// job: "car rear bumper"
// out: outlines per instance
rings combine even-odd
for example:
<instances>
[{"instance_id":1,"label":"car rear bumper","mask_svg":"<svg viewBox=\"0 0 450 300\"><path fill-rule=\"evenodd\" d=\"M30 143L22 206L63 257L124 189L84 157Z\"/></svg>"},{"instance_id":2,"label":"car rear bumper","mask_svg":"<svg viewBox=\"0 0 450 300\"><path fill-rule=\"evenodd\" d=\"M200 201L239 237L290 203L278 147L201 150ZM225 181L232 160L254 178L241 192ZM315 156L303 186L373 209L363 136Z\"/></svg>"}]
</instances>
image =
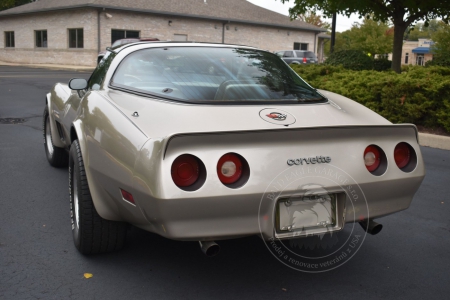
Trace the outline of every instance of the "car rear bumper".
<instances>
[{"instance_id":1,"label":"car rear bumper","mask_svg":"<svg viewBox=\"0 0 450 300\"><path fill-rule=\"evenodd\" d=\"M138 205L147 222L135 225L148 231L154 232L167 238L178 240L218 240L261 234L266 240L273 237L282 238L294 237L294 234L277 235L275 228L275 206L278 199L290 196L294 191L285 191L273 199L268 199L269 194L254 194L216 197L212 198L169 199L153 199L149 197L139 197ZM349 223L370 218L371 219L382 217L408 208L415 193L424 177L419 177L364 184L360 185L362 193L357 192L358 197L365 194L365 199L351 199L355 196L348 190L348 186L330 186L324 188L329 191L345 194L345 208L343 218L343 223Z\"/></svg>"}]
</instances>

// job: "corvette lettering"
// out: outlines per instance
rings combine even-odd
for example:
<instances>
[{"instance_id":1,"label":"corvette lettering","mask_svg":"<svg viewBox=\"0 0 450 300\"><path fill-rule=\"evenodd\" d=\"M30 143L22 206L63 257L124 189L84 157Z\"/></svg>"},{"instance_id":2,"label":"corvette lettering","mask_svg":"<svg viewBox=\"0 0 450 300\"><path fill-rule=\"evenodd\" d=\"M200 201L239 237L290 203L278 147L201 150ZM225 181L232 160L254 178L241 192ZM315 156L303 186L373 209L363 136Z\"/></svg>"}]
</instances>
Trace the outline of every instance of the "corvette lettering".
<instances>
[{"instance_id":1,"label":"corvette lettering","mask_svg":"<svg viewBox=\"0 0 450 300\"><path fill-rule=\"evenodd\" d=\"M315 156L317 157L303 158L293 159L289 159L287 160L287 164L290 166L296 165L311 164L330 163L331 161L331 157L325 156Z\"/></svg>"}]
</instances>

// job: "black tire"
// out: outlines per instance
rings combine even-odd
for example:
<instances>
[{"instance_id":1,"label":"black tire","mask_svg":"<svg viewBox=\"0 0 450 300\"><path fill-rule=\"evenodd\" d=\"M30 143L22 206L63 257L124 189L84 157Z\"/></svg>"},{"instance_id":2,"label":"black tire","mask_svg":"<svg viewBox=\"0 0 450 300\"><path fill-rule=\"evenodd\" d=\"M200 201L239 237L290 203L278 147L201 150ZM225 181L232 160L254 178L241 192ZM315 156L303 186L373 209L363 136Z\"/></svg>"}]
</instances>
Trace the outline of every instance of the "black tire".
<instances>
[{"instance_id":1,"label":"black tire","mask_svg":"<svg viewBox=\"0 0 450 300\"><path fill-rule=\"evenodd\" d=\"M68 167L68 154L65 149L58 147L54 146L52 138L48 108L46 107L44 111L43 118L43 130L44 146L47 159L51 166L58 168Z\"/></svg>"},{"instance_id":2,"label":"black tire","mask_svg":"<svg viewBox=\"0 0 450 300\"><path fill-rule=\"evenodd\" d=\"M70 202L72 229L74 243L77 249L83 254L94 254L105 253L120 250L125 243L127 223L106 220L99 216L92 200L86 175L81 151L78 140L74 140L72 144L69 157L69 180Z\"/></svg>"}]
</instances>

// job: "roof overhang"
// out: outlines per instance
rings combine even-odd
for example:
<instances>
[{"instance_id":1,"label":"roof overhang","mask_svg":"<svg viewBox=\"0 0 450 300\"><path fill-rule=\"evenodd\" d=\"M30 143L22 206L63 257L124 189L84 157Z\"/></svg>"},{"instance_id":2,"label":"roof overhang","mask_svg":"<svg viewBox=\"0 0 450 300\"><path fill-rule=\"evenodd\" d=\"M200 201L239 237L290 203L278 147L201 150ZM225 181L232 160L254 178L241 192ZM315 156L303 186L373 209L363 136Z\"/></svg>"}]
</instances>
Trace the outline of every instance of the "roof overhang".
<instances>
[{"instance_id":1,"label":"roof overhang","mask_svg":"<svg viewBox=\"0 0 450 300\"><path fill-rule=\"evenodd\" d=\"M288 26L280 24L269 23L265 22L257 22L246 20L233 19L221 18L209 16L188 14L184 14L172 12L152 10L145 10L133 8L124 7L108 6L92 4L83 4L81 5L74 5L62 7L52 8L48 8L37 10L30 11L26 12L22 12L0 13L0 18L5 17L21 15L25 15L37 13L52 12L56 11L77 9L90 8L98 9L103 10L112 10L133 12L140 13L156 14L159 15L170 16L199 19L215 21L219 21L223 23L236 23L254 25L287 29L308 31L315 32L325 32L328 30L321 28L315 28L299 26Z\"/></svg>"}]
</instances>

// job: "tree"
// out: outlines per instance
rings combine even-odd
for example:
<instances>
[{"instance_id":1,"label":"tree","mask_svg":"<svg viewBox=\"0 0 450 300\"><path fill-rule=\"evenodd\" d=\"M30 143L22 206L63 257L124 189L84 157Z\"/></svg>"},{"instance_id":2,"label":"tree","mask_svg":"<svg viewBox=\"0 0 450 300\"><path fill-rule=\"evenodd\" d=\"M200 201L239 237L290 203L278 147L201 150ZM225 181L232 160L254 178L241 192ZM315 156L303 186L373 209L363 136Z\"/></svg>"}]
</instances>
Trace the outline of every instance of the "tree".
<instances>
[{"instance_id":1,"label":"tree","mask_svg":"<svg viewBox=\"0 0 450 300\"><path fill-rule=\"evenodd\" d=\"M360 50L364 52L369 54L373 57L377 54L386 54L392 52L393 38L394 33L389 26L385 23L380 21L375 21L367 18L363 20L363 24L356 23L351 27L350 33L351 49Z\"/></svg>"},{"instance_id":2,"label":"tree","mask_svg":"<svg viewBox=\"0 0 450 300\"><path fill-rule=\"evenodd\" d=\"M441 60L450 61L450 25L446 24L441 24L440 28L434 33L432 35L432 39L435 43L435 44L431 46L434 56L433 60Z\"/></svg>"},{"instance_id":3,"label":"tree","mask_svg":"<svg viewBox=\"0 0 450 300\"><path fill-rule=\"evenodd\" d=\"M319 27L324 28L328 30L331 29L331 25L329 23L322 20L320 15L316 15L315 13L308 12L304 14L298 16L298 19L309 24L311 24Z\"/></svg>"},{"instance_id":4,"label":"tree","mask_svg":"<svg viewBox=\"0 0 450 300\"><path fill-rule=\"evenodd\" d=\"M440 27L442 22L437 20L431 20L427 26L422 22L418 22L415 26L405 33L405 37L404 38L405 40L414 41L418 41L418 39L422 39L423 38L427 39L431 39L431 37Z\"/></svg>"},{"instance_id":5,"label":"tree","mask_svg":"<svg viewBox=\"0 0 450 300\"><path fill-rule=\"evenodd\" d=\"M26 4L37 1L38 0L0 0L0 11L12 8L18 6Z\"/></svg>"},{"instance_id":6,"label":"tree","mask_svg":"<svg viewBox=\"0 0 450 300\"><path fill-rule=\"evenodd\" d=\"M389 25L380 21L375 21L366 17L362 24L355 22L350 30L345 31L341 33L337 31L336 38L335 51L352 50L360 50L372 57L378 54L386 54L392 52L393 36L393 30L389 26Z\"/></svg>"},{"instance_id":7,"label":"tree","mask_svg":"<svg viewBox=\"0 0 450 300\"><path fill-rule=\"evenodd\" d=\"M353 13L359 14L360 18L370 14L375 20L385 22L390 21L394 26L393 54L392 63L392 69L399 73L401 72L401 59L404 33L410 25L420 20L424 20L427 26L431 19L441 18L447 23L450 19L450 0L349 0L345 1L341 0L291 0L296 4L289 10L291 18L295 19L299 14L304 14L308 11L315 13L320 9L326 17L331 17L333 13L343 14L349 16ZM282 4L290 0L281 0Z\"/></svg>"}]
</instances>

